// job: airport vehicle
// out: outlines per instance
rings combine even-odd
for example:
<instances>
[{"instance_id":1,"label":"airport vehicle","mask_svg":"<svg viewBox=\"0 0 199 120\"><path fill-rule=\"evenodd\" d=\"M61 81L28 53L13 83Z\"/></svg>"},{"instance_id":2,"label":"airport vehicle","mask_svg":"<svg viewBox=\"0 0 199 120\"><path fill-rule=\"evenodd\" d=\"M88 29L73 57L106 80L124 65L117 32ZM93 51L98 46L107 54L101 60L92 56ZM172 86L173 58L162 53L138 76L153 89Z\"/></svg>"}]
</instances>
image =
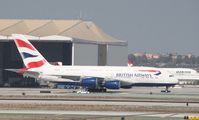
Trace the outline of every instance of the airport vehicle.
<instances>
[{"instance_id":1,"label":"airport vehicle","mask_svg":"<svg viewBox=\"0 0 199 120\"><path fill-rule=\"evenodd\" d=\"M173 75L174 75L175 78L178 79L179 83L180 83L184 84L182 83L187 82L199 81L199 74L196 70L188 68L158 68L164 70L168 72ZM131 67L136 67L138 66L133 66L132 61L128 59L128 66Z\"/></svg>"},{"instance_id":2,"label":"airport vehicle","mask_svg":"<svg viewBox=\"0 0 199 120\"><path fill-rule=\"evenodd\" d=\"M77 93L84 94L89 94L90 92L86 90L80 90L78 91L77 92Z\"/></svg>"},{"instance_id":3,"label":"airport vehicle","mask_svg":"<svg viewBox=\"0 0 199 120\"><path fill-rule=\"evenodd\" d=\"M13 37L18 50L21 56L23 61L26 68L14 69L6 69L21 74L25 77L31 77L37 79L42 78L50 81L59 81L59 80L68 82L80 82L80 85L84 87L90 91L94 90L101 91L106 91L106 89L111 89L130 88L134 86L166 86L165 92L169 92L168 88L177 84L178 83L177 79L170 74L164 70L161 70L157 68L149 67L134 67L102 66L55 66L48 63L47 61L27 39L22 35L18 34L14 34ZM78 81L72 80L73 76L74 78L80 77ZM71 79L67 79L68 77Z\"/></svg>"}]
</instances>

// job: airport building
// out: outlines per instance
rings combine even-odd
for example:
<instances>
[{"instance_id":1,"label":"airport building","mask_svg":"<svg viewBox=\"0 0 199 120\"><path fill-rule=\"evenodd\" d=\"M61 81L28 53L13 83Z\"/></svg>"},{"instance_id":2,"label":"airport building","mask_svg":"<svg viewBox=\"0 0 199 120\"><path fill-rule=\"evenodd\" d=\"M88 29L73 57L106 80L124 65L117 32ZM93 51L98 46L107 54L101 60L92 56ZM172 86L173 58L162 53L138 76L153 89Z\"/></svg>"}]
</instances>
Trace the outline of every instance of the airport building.
<instances>
[{"instance_id":1,"label":"airport building","mask_svg":"<svg viewBox=\"0 0 199 120\"><path fill-rule=\"evenodd\" d=\"M110 66L114 65L121 66L126 66L127 60L127 42L120 40L118 40L106 34L96 25L92 22L88 21L76 20L17 20L1 19L0 22L0 85L2 86L6 85L11 86L31 86L36 82L28 78L23 78L22 76L3 70L9 68L20 68L24 67L23 63L11 36L13 34L24 34L43 55L49 62L61 62L65 65L105 65Z\"/></svg>"}]
</instances>

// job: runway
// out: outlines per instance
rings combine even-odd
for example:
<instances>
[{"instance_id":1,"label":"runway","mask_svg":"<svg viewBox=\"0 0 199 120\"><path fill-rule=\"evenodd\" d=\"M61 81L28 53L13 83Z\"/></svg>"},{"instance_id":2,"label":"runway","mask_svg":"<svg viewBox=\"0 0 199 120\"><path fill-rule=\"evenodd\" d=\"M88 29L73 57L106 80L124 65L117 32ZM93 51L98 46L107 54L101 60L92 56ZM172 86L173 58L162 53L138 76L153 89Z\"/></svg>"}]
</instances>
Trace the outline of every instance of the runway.
<instances>
[{"instance_id":1,"label":"runway","mask_svg":"<svg viewBox=\"0 0 199 120\"><path fill-rule=\"evenodd\" d=\"M118 96L118 95L123 97L128 96L128 97L135 96L145 96L152 95L149 93L151 93L155 96L160 97L158 96L164 97L168 96L179 97L187 97L189 96L194 97L194 96L198 98L199 94L199 86L187 86L189 87L175 88L171 88L171 93L161 93L160 91L166 88L162 87L158 87L160 88L152 87L135 87L131 89L130 89L110 90L106 93L86 94L89 96L95 95L96 96ZM71 95L84 95L82 94L77 94L72 92L78 90L68 89L57 89L39 88L0 88L0 94L3 95L21 95L22 93L23 92L27 94L28 95L40 95L40 96L44 95L48 95L50 94L46 93L40 94L40 91L51 91L50 95L56 95L62 96Z\"/></svg>"},{"instance_id":2,"label":"runway","mask_svg":"<svg viewBox=\"0 0 199 120\"><path fill-rule=\"evenodd\" d=\"M66 105L114 105L112 106L124 105L129 106L127 105L142 106L163 106L180 107L187 107L186 102L170 101L171 102L165 101L154 101L152 102L148 100L149 101L138 101L140 100L134 101L130 101L116 100L118 101L112 100L114 101L108 100L109 101L103 100L88 100L80 99L76 100L60 99L52 99L54 100L48 99L49 100L41 99L10 99L2 100L1 98L0 103L3 104L37 104L41 104L45 105L46 104L57 105L61 104ZM189 107L194 107L199 108L199 101L197 102L189 102Z\"/></svg>"},{"instance_id":3,"label":"runway","mask_svg":"<svg viewBox=\"0 0 199 120\"><path fill-rule=\"evenodd\" d=\"M126 90L114 91L109 91L106 93L100 93L80 94L74 93L74 90L58 89L44 89L16 88L0 88L0 119L8 119L13 117L17 117L16 119L24 120L22 119L27 116L27 119L35 117L35 114L38 118L35 119L41 120L62 119L68 120L72 119L97 120L104 120L108 119L113 120L120 120L123 115L127 120L138 119L142 120L153 119L183 119L184 116L192 115L199 116L199 87L193 86L194 87L177 88L173 88L171 93L161 93L162 88L135 88ZM48 93L41 93L41 91L51 91Z\"/></svg>"},{"instance_id":4,"label":"runway","mask_svg":"<svg viewBox=\"0 0 199 120\"><path fill-rule=\"evenodd\" d=\"M170 113L152 112L120 112L104 111L106 112L100 111L54 111L36 110L17 110L19 111L13 110L0 110L0 115L7 114L8 116L8 114L12 115L12 114L29 115L52 115L69 116L77 116L75 115L84 116L86 119L86 115L88 118L92 116L99 117L99 116L108 117L123 117L121 116L130 117L139 117L137 116L144 117L159 117L163 119L166 118L178 118L183 119L184 116L198 116L199 114L194 114L176 113Z\"/></svg>"}]
</instances>

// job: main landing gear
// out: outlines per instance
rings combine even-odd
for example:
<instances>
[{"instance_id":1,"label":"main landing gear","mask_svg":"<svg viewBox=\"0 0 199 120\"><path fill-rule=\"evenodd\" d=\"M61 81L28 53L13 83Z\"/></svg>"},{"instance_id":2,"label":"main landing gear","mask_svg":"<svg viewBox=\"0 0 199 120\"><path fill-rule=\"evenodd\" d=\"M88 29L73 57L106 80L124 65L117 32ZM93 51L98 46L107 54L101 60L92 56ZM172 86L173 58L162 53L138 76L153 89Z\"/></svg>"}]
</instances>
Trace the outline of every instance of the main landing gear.
<instances>
[{"instance_id":1,"label":"main landing gear","mask_svg":"<svg viewBox=\"0 0 199 120\"><path fill-rule=\"evenodd\" d=\"M105 88L98 88L96 89L88 89L89 92L97 92L101 93L102 91L102 93L107 91L106 90Z\"/></svg>"},{"instance_id":2,"label":"main landing gear","mask_svg":"<svg viewBox=\"0 0 199 120\"><path fill-rule=\"evenodd\" d=\"M166 86L165 90L161 90L161 92L166 93L172 92L169 90L169 86Z\"/></svg>"}]
</instances>

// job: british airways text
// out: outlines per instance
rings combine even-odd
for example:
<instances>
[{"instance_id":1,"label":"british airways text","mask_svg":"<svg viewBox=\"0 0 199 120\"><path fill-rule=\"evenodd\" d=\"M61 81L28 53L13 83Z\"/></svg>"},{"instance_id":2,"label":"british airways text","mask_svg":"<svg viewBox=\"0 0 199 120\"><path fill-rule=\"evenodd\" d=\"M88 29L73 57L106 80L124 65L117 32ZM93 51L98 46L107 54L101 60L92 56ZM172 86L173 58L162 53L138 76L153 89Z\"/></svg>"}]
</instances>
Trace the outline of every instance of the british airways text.
<instances>
[{"instance_id":1,"label":"british airways text","mask_svg":"<svg viewBox=\"0 0 199 120\"><path fill-rule=\"evenodd\" d=\"M151 74L145 73L116 73L116 77L125 78L131 78L135 77L144 78L153 78Z\"/></svg>"}]
</instances>

